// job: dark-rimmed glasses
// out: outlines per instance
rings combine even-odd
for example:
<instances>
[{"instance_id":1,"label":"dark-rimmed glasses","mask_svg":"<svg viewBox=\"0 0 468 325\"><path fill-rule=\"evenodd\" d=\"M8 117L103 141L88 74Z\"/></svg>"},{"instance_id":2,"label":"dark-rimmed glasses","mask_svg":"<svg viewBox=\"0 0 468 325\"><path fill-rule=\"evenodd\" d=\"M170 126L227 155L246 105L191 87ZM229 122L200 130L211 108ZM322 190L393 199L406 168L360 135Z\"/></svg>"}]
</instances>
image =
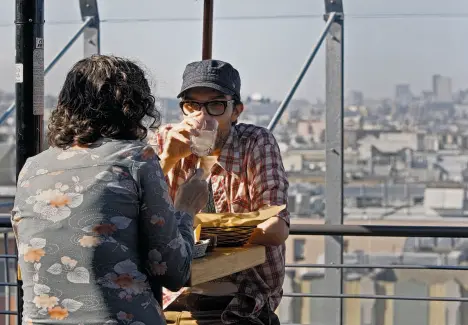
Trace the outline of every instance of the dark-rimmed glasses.
<instances>
[{"instance_id":1,"label":"dark-rimmed glasses","mask_svg":"<svg viewBox=\"0 0 468 325\"><path fill-rule=\"evenodd\" d=\"M199 102L191 100L184 100L179 103L179 105L184 115L188 115L196 111L201 111L204 106L207 113L212 116L220 116L224 114L228 105L233 103L235 100L216 100L204 102Z\"/></svg>"}]
</instances>

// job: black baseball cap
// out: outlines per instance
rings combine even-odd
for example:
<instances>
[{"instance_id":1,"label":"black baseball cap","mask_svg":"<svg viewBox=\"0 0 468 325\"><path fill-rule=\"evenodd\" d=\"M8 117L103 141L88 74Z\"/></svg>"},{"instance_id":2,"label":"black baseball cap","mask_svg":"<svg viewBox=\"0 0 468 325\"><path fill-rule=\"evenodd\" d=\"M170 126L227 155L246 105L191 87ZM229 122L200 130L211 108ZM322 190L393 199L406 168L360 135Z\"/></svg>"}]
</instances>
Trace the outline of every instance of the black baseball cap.
<instances>
[{"instance_id":1,"label":"black baseball cap","mask_svg":"<svg viewBox=\"0 0 468 325\"><path fill-rule=\"evenodd\" d=\"M205 87L217 90L225 94L233 96L240 100L240 92L241 82L239 72L229 63L218 60L209 59L209 60L198 61L190 63L187 65L183 74L183 80L181 90L177 98L179 98L188 90L197 87Z\"/></svg>"}]
</instances>

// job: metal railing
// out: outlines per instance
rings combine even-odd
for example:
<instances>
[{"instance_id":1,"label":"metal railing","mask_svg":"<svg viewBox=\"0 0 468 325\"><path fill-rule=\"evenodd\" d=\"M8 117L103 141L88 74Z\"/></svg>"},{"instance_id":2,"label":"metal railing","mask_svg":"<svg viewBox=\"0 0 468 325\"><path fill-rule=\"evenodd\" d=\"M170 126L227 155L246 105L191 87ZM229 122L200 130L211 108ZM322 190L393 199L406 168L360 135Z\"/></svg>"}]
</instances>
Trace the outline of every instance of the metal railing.
<instances>
[{"instance_id":1,"label":"metal railing","mask_svg":"<svg viewBox=\"0 0 468 325\"><path fill-rule=\"evenodd\" d=\"M383 237L423 237L468 238L468 227L445 227L423 226L380 226L358 225L291 225L291 235L314 236L350 236ZM462 297L422 297L414 296L367 294L320 294L285 292L284 297L302 298L349 299L403 300L422 301L468 302L468 298ZM334 269L345 269L349 268L358 269L401 269L424 270L453 271L468 271L468 266L436 265L393 265L371 264L308 264L287 264L286 268L311 268ZM12 253L11 240L12 242L11 229L11 224L9 216L5 215L0 215L0 231L3 235L4 247L4 252L0 255L0 259L12 260L17 261L17 255ZM5 265L5 279L0 279L0 288L5 288L9 298L16 296L8 290L17 285L16 281L12 282L12 270L16 274L16 262L13 269L11 263L6 262ZM4 310L0 310L0 314L7 315L17 315L16 308ZM11 267L8 272L7 267Z\"/></svg>"},{"instance_id":2,"label":"metal railing","mask_svg":"<svg viewBox=\"0 0 468 325\"><path fill-rule=\"evenodd\" d=\"M18 290L17 275L17 251L9 217L5 216L0 216L0 240L3 240L3 245L0 245L4 249L0 254L0 264L4 265L0 269L0 298L3 293L3 307L0 303L0 320L3 318L0 322L7 325L18 323L17 294Z\"/></svg>"},{"instance_id":3,"label":"metal railing","mask_svg":"<svg viewBox=\"0 0 468 325\"><path fill-rule=\"evenodd\" d=\"M378 225L301 225L293 225L291 227L291 234L296 235L334 236L346 236L369 237L432 237L455 238L468 238L468 227L461 227L449 226L445 227L433 226L410 226Z\"/></svg>"},{"instance_id":4,"label":"metal railing","mask_svg":"<svg viewBox=\"0 0 468 325\"><path fill-rule=\"evenodd\" d=\"M457 227L453 226L447 227L425 226L387 226L365 225L291 225L290 235L321 236L344 236L367 237L403 237L458 238L468 238L468 227ZM287 264L286 267L291 268L312 268L335 269L345 269L349 268L358 269L395 269L430 270L453 271L468 271L468 266L436 265L399 265L377 264ZM468 302L468 298L442 297L423 297L407 296L373 295L325 294L285 293L285 297L333 298L370 299L413 300L418 301L449 301Z\"/></svg>"},{"instance_id":5,"label":"metal railing","mask_svg":"<svg viewBox=\"0 0 468 325\"><path fill-rule=\"evenodd\" d=\"M303 236L326 236L342 242L343 236L358 237L401 237L438 238L468 238L468 227L405 226L355 225L305 225L293 224L290 231L290 235ZM461 314L456 317L461 317L461 323L455 324L465 324L467 320L465 311L468 301L468 296L444 296L438 295L416 296L412 291L409 295L395 294L382 294L378 292L374 294L359 294L340 292L339 294L324 292L311 293L305 292L285 292L283 296L298 299L324 299L328 300L339 299L342 305L344 300L404 301L460 303L463 311L456 311ZM372 271L405 270L411 270L445 272L468 271L468 265L449 265L399 264L361 263L356 264L334 263L292 263L285 265L289 269L293 268L297 270L302 269L322 269L322 271L313 273L312 278L323 278L327 284L326 277L331 272L341 272L351 269L356 270L369 271L367 277ZM327 316L327 320L321 320L320 325L334 325L336 320ZM344 309L340 325L347 324L344 318ZM395 253L391 254L403 256L404 252ZM395 279L390 281L395 284L401 280ZM388 323L384 324L401 325L398 323ZM347 280L343 279L341 285ZM374 282L379 280L374 278ZM443 281L439 283L447 284Z\"/></svg>"}]
</instances>

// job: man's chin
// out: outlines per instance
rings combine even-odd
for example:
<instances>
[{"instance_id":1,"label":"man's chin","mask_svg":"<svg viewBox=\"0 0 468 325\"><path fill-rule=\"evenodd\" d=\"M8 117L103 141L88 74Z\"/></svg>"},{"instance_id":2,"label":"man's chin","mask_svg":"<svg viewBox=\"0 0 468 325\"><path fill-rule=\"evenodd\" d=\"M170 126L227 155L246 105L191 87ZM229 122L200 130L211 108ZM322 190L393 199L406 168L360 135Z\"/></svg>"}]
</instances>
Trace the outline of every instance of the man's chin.
<instances>
[{"instance_id":1,"label":"man's chin","mask_svg":"<svg viewBox=\"0 0 468 325\"><path fill-rule=\"evenodd\" d=\"M209 155L210 156L219 156L221 152L221 149L220 149L214 148L216 149L213 149Z\"/></svg>"}]
</instances>

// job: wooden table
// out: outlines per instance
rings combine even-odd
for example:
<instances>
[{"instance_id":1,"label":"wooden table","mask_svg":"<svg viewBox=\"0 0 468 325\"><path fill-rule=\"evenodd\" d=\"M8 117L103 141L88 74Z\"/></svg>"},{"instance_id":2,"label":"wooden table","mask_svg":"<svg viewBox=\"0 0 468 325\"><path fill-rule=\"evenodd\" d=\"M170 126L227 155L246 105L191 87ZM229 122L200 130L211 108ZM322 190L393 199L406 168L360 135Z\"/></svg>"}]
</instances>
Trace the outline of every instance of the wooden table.
<instances>
[{"instance_id":1,"label":"wooden table","mask_svg":"<svg viewBox=\"0 0 468 325\"><path fill-rule=\"evenodd\" d=\"M192 263L191 277L189 282L189 286L193 286L223 277L262 264L266 261L266 254L264 246L250 245L239 247L217 247L214 251L209 253L204 257L194 260Z\"/></svg>"},{"instance_id":2,"label":"wooden table","mask_svg":"<svg viewBox=\"0 0 468 325\"><path fill-rule=\"evenodd\" d=\"M209 253L204 257L193 260L192 264L191 275L186 287L194 286L232 274L262 264L266 261L266 251L264 246L250 245L246 245L241 247L217 247L214 251ZM162 288L153 283L152 288L154 295L162 307Z\"/></svg>"}]
</instances>

